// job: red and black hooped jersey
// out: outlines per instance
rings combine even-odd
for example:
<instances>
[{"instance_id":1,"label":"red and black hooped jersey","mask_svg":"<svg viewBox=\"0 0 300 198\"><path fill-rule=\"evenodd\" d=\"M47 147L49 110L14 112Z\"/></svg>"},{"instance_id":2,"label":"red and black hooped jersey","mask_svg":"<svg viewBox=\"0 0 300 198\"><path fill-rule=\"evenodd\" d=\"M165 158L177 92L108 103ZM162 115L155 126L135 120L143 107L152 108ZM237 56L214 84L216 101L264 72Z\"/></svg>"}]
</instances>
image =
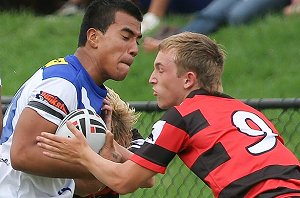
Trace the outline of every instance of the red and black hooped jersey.
<instances>
[{"instance_id":1,"label":"red and black hooped jersey","mask_svg":"<svg viewBox=\"0 0 300 198\"><path fill-rule=\"evenodd\" d=\"M238 100L232 98L223 94L217 95L210 95L203 90L195 90L185 99L181 105L171 108L164 114L162 118L153 125L152 133L146 140L143 146L134 154L131 160L144 167L159 173L164 173L167 166L174 157L177 154L186 165L201 179L211 188L216 197L262 197L275 197L281 194L296 193L300 194L300 169L299 162L295 155L284 146L282 139L271 122L260 112Z\"/></svg>"}]
</instances>

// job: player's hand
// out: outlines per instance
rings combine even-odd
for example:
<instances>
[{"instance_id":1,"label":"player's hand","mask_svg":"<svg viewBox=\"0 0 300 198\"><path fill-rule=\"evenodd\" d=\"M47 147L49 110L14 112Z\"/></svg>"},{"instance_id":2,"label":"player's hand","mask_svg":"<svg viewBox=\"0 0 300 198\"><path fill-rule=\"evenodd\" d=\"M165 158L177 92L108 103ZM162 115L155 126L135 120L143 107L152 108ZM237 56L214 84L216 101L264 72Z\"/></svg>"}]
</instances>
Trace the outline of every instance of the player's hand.
<instances>
[{"instance_id":1,"label":"player's hand","mask_svg":"<svg viewBox=\"0 0 300 198\"><path fill-rule=\"evenodd\" d=\"M87 141L83 134L69 121L67 121L67 126L70 130L75 136L74 138L69 138L55 135L55 134L44 132L41 133L41 136L37 136L36 141L37 139L37 145L42 148L44 149L43 154L49 157L56 159L62 160L67 162L80 164L82 160L87 152L92 152L89 150L92 150L89 146Z\"/></svg>"},{"instance_id":2,"label":"player's hand","mask_svg":"<svg viewBox=\"0 0 300 198\"><path fill-rule=\"evenodd\" d=\"M112 113L113 109L111 105L110 104L109 98L107 97L106 97L103 102L103 105L101 110L102 112L102 117L105 123L108 130L111 131L112 119Z\"/></svg>"},{"instance_id":3,"label":"player's hand","mask_svg":"<svg viewBox=\"0 0 300 198\"><path fill-rule=\"evenodd\" d=\"M106 134L106 138L105 143L101 149L99 153L103 158L116 162L120 162L122 161L122 157L120 153L116 151L114 144L114 138L113 134L109 131L107 129Z\"/></svg>"}]
</instances>

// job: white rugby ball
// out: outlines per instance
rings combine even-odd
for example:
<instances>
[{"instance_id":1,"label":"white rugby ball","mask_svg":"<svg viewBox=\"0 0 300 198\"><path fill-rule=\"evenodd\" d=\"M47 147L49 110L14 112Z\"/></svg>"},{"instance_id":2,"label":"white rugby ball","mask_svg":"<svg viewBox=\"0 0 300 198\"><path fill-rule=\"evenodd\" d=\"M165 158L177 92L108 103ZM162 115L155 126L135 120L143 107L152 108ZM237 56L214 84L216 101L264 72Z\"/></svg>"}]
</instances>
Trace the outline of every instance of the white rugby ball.
<instances>
[{"instance_id":1,"label":"white rugby ball","mask_svg":"<svg viewBox=\"0 0 300 198\"><path fill-rule=\"evenodd\" d=\"M61 136L72 138L74 135L67 127L66 122L69 121L80 131L81 131L86 138L89 145L94 151L98 153L103 146L105 142L105 138L106 130L107 128L105 123L101 117L95 112L87 109L79 109L73 111L66 116L62 121L58 127L55 134Z\"/></svg>"}]
</instances>

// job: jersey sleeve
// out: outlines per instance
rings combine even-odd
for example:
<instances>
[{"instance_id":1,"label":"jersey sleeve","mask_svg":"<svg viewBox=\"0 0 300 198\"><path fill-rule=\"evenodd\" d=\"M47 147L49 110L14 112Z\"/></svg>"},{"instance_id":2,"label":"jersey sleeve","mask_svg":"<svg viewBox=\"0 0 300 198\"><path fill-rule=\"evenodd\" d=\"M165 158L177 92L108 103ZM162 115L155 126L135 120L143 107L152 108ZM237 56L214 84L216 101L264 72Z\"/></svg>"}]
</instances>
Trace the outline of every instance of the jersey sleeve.
<instances>
[{"instance_id":1,"label":"jersey sleeve","mask_svg":"<svg viewBox=\"0 0 300 198\"><path fill-rule=\"evenodd\" d=\"M130 151L134 153L135 153L137 149L141 148L141 147L144 143L145 141L141 134L139 133L138 129L135 128L131 130L132 132L132 139L130 147L127 149Z\"/></svg>"},{"instance_id":2,"label":"jersey sleeve","mask_svg":"<svg viewBox=\"0 0 300 198\"><path fill-rule=\"evenodd\" d=\"M30 97L28 103L27 107L34 109L39 115L53 123L58 125L65 116L72 110L76 108L77 104L77 96L76 87L69 81L62 78L54 77L55 78L50 78L42 81L39 85L34 88Z\"/></svg>"},{"instance_id":3,"label":"jersey sleeve","mask_svg":"<svg viewBox=\"0 0 300 198\"><path fill-rule=\"evenodd\" d=\"M140 165L146 168L159 173L165 173L166 168L167 166L175 156L178 153L182 151L185 147L186 143L189 139L189 137L185 129L186 128L184 120L176 108L171 108L165 113L161 119L154 124L151 133L141 148L137 150L135 154L131 158L131 160Z\"/></svg>"}]
</instances>

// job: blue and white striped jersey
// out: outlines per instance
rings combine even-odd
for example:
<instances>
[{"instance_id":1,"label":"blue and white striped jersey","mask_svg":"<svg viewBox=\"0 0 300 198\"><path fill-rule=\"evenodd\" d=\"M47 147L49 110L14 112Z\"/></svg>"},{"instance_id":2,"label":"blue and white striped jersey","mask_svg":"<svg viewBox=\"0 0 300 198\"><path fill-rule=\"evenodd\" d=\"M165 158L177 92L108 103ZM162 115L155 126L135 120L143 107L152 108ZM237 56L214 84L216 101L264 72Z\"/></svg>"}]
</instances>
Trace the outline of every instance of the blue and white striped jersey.
<instances>
[{"instance_id":1,"label":"blue and white striped jersey","mask_svg":"<svg viewBox=\"0 0 300 198\"><path fill-rule=\"evenodd\" d=\"M1 138L0 173L0 197L6 198L53 197L72 197L74 192L75 185L73 180L69 179L50 178L37 176L14 170L11 165L10 158L10 150L15 127L23 109L27 107L34 109L37 113L47 120L58 125L65 116L73 110L83 108L94 110L100 115L103 101L107 94L107 91L104 85L98 86L89 75L79 61L74 55L68 56L51 61L36 72L30 79L26 81L13 98L4 116L3 129Z\"/></svg>"}]
</instances>

